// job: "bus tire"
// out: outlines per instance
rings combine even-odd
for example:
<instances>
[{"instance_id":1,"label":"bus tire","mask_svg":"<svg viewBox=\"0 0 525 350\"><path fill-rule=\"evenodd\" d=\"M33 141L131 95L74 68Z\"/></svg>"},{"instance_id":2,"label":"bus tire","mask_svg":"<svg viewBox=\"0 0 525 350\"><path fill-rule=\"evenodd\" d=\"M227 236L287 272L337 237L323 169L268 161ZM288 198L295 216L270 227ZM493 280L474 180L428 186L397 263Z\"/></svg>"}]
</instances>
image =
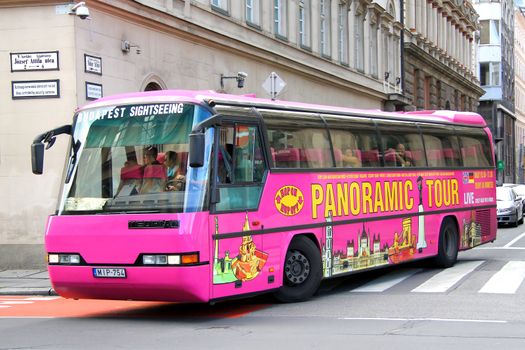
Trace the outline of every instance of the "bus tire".
<instances>
[{"instance_id":1,"label":"bus tire","mask_svg":"<svg viewBox=\"0 0 525 350\"><path fill-rule=\"evenodd\" d=\"M304 301L312 297L319 287L322 277L321 255L319 250L313 241L304 236L298 236L293 239L288 248L283 268L283 284L279 290L275 293L275 297L282 302L295 302Z\"/></svg>"},{"instance_id":2,"label":"bus tire","mask_svg":"<svg viewBox=\"0 0 525 350\"><path fill-rule=\"evenodd\" d=\"M459 241L457 228L453 220L449 219L445 219L441 225L439 239L438 250L438 254L435 258L435 262L437 266L441 267L446 268L450 267L454 265L457 259L458 251L458 245Z\"/></svg>"}]
</instances>

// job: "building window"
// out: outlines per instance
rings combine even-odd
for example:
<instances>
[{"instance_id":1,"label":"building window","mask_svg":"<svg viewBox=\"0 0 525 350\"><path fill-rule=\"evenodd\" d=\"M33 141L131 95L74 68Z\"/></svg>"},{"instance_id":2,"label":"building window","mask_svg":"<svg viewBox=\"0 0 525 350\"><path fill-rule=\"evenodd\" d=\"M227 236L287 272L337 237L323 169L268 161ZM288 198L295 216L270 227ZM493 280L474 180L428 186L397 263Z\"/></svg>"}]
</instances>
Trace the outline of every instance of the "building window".
<instances>
[{"instance_id":1,"label":"building window","mask_svg":"<svg viewBox=\"0 0 525 350\"><path fill-rule=\"evenodd\" d=\"M348 4L340 4L338 7L338 41L339 61L343 64L348 64L348 20Z\"/></svg>"},{"instance_id":2,"label":"building window","mask_svg":"<svg viewBox=\"0 0 525 350\"><path fill-rule=\"evenodd\" d=\"M246 13L246 21L248 24L252 24L258 26L261 24L260 21L260 1L258 0L247 0L245 1Z\"/></svg>"},{"instance_id":3,"label":"building window","mask_svg":"<svg viewBox=\"0 0 525 350\"><path fill-rule=\"evenodd\" d=\"M481 20L480 23L480 44L489 44L500 45L500 35L499 20Z\"/></svg>"},{"instance_id":4,"label":"building window","mask_svg":"<svg viewBox=\"0 0 525 350\"><path fill-rule=\"evenodd\" d=\"M418 108L420 107L419 102L419 82L420 70L416 69L414 69L413 86L413 102L412 102L415 107ZM451 107L447 108L450 109L450 108Z\"/></svg>"},{"instance_id":5,"label":"building window","mask_svg":"<svg viewBox=\"0 0 525 350\"><path fill-rule=\"evenodd\" d=\"M330 10L330 0L320 0L320 51L323 56L330 56L330 41L331 37L330 28L331 20L330 15L331 17Z\"/></svg>"},{"instance_id":6,"label":"building window","mask_svg":"<svg viewBox=\"0 0 525 350\"><path fill-rule=\"evenodd\" d=\"M228 5L229 0L211 0L212 9L225 14L229 14L229 3Z\"/></svg>"},{"instance_id":7,"label":"building window","mask_svg":"<svg viewBox=\"0 0 525 350\"><path fill-rule=\"evenodd\" d=\"M424 81L424 87L423 85L424 91L424 109L428 109L427 110L431 108L430 99L431 95L430 94L431 80L430 76L425 76Z\"/></svg>"},{"instance_id":8,"label":"building window","mask_svg":"<svg viewBox=\"0 0 525 350\"><path fill-rule=\"evenodd\" d=\"M500 86L500 75L501 71L500 66L501 66L500 62L484 62L480 64L480 86Z\"/></svg>"},{"instance_id":9,"label":"building window","mask_svg":"<svg viewBox=\"0 0 525 350\"><path fill-rule=\"evenodd\" d=\"M378 78L378 42L377 38L378 30L377 32L378 27L377 23L371 23L370 30L370 41L369 39L370 47L370 74L374 77Z\"/></svg>"},{"instance_id":10,"label":"building window","mask_svg":"<svg viewBox=\"0 0 525 350\"><path fill-rule=\"evenodd\" d=\"M364 17L364 13L356 14L354 24L355 46L355 68L363 73L364 70L364 22L365 18Z\"/></svg>"},{"instance_id":11,"label":"building window","mask_svg":"<svg viewBox=\"0 0 525 350\"><path fill-rule=\"evenodd\" d=\"M282 37L286 37L286 0L274 0L273 10L274 16L274 31L276 35Z\"/></svg>"},{"instance_id":12,"label":"building window","mask_svg":"<svg viewBox=\"0 0 525 350\"><path fill-rule=\"evenodd\" d=\"M310 13L310 0L299 0L299 15L298 19L299 23L299 42L301 47L309 48L311 46L310 41L310 30L311 26Z\"/></svg>"}]
</instances>

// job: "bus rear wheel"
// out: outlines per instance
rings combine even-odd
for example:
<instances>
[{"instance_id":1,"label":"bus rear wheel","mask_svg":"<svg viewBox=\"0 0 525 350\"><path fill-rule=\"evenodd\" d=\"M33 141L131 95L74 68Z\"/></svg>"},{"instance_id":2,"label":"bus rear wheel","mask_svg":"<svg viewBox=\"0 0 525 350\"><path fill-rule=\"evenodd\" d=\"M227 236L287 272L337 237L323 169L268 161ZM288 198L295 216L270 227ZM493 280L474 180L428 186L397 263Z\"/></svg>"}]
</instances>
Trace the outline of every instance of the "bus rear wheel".
<instances>
[{"instance_id":1,"label":"bus rear wheel","mask_svg":"<svg viewBox=\"0 0 525 350\"><path fill-rule=\"evenodd\" d=\"M446 268L450 267L454 265L457 259L458 251L458 245L459 241L457 228L454 222L450 219L445 219L442 223L440 231L439 241L438 248L438 254L435 259L436 265L440 267Z\"/></svg>"},{"instance_id":2,"label":"bus rear wheel","mask_svg":"<svg viewBox=\"0 0 525 350\"><path fill-rule=\"evenodd\" d=\"M282 302L295 302L307 300L316 292L319 287L322 278L321 259L320 252L316 245L311 240L304 236L298 236L293 239L288 249L283 268L283 286L275 293L275 297Z\"/></svg>"}]
</instances>

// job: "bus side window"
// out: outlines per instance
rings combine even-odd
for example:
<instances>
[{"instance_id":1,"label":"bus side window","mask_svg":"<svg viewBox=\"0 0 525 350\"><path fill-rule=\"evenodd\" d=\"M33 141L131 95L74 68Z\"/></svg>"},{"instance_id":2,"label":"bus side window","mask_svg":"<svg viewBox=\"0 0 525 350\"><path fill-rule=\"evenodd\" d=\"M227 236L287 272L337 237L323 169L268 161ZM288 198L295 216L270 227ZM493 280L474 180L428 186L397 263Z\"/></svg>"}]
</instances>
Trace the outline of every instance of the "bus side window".
<instances>
[{"instance_id":1,"label":"bus side window","mask_svg":"<svg viewBox=\"0 0 525 350\"><path fill-rule=\"evenodd\" d=\"M282 111L268 111L260 110L266 125L267 138L270 144L270 148L271 152L275 152L275 156L273 164L276 168L294 168L311 169L328 168L333 166L333 161L328 132L324 123L318 114Z\"/></svg>"},{"instance_id":2,"label":"bus side window","mask_svg":"<svg viewBox=\"0 0 525 350\"><path fill-rule=\"evenodd\" d=\"M350 116L346 119L341 119L340 117L328 115L323 115L328 126L333 147L335 164L339 168L347 168L376 167L380 166L379 157L377 135L374 123L371 119Z\"/></svg>"},{"instance_id":3,"label":"bus side window","mask_svg":"<svg viewBox=\"0 0 525 350\"><path fill-rule=\"evenodd\" d=\"M455 127L456 130L459 136L461 147L461 153L463 161L463 165L469 167L484 167L493 166L493 158L491 154L491 148L484 130L476 128Z\"/></svg>"},{"instance_id":4,"label":"bus side window","mask_svg":"<svg viewBox=\"0 0 525 350\"><path fill-rule=\"evenodd\" d=\"M398 167L415 166L419 167L426 166L426 158L424 152L423 141L415 123L410 123L398 121L380 121L378 123L381 136L381 143L383 151L384 167Z\"/></svg>"},{"instance_id":5,"label":"bus side window","mask_svg":"<svg viewBox=\"0 0 525 350\"><path fill-rule=\"evenodd\" d=\"M429 167L455 167L460 166L460 157L459 142L455 132L451 126L422 123L418 123L423 136L428 164Z\"/></svg>"}]
</instances>

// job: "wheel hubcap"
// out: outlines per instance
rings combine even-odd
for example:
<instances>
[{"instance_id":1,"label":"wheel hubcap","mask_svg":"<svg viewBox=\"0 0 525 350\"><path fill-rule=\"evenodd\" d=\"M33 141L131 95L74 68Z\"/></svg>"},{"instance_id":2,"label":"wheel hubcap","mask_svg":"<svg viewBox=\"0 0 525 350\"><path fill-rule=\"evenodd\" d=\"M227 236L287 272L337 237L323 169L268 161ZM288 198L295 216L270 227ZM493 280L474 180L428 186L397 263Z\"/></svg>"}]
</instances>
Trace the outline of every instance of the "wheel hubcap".
<instances>
[{"instance_id":1,"label":"wheel hubcap","mask_svg":"<svg viewBox=\"0 0 525 350\"><path fill-rule=\"evenodd\" d=\"M297 285L303 283L308 277L310 273L310 262L301 252L297 251L291 251L291 253L286 261L285 268L285 275L289 283L290 284Z\"/></svg>"}]
</instances>

